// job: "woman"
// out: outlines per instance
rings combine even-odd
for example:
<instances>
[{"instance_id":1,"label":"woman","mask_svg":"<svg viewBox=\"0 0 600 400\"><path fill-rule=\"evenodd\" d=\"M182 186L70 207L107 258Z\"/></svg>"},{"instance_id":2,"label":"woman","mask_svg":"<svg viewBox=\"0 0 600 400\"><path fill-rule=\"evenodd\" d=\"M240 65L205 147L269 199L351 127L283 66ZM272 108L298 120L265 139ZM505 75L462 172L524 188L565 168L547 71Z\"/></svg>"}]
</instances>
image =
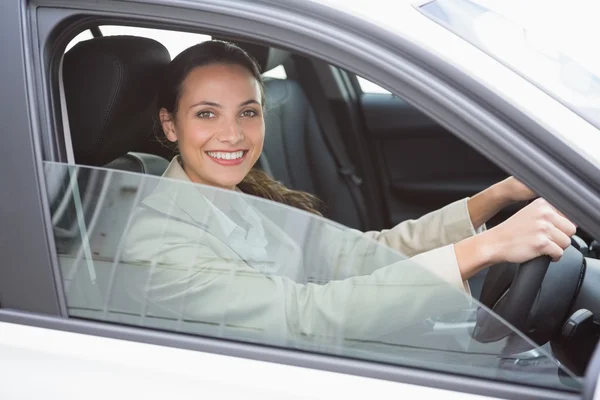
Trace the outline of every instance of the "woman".
<instances>
[{"instance_id":1,"label":"woman","mask_svg":"<svg viewBox=\"0 0 600 400\"><path fill-rule=\"evenodd\" d=\"M177 145L180 155L173 159L160 183L144 202L128 235L125 259L145 265L130 276L128 291L141 305L143 314L170 318L190 326L180 328L215 335L250 335L273 344L301 337L330 341L342 338L364 340L395 332L418 320L468 306L468 286L463 282L483 268L505 261L520 263L544 254L559 259L576 227L545 201L538 199L495 228L485 230L485 222L508 204L534 198L535 194L514 178L509 178L470 198L456 202L414 221L406 221L387 231L362 233L334 228L324 222L320 230L318 253L323 255L317 269L327 269L329 281L323 285L306 283L307 277L301 273L306 257L293 239L233 190L269 199L317 214L318 201L309 194L290 190L259 171L252 169L262 151L265 132L263 85L257 65L243 50L229 43L211 40L189 48L171 61L158 100L160 124L167 140ZM188 183L198 183L224 189L208 191ZM412 258L401 261L398 252Z\"/></svg>"}]
</instances>

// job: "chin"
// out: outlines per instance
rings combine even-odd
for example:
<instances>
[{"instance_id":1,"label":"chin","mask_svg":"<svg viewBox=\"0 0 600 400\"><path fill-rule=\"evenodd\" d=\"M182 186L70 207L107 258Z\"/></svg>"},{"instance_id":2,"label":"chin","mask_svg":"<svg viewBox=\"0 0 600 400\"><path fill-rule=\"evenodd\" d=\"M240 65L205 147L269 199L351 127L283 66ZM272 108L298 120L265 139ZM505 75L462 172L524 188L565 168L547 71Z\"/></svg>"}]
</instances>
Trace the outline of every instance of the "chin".
<instances>
[{"instance_id":1,"label":"chin","mask_svg":"<svg viewBox=\"0 0 600 400\"><path fill-rule=\"evenodd\" d=\"M215 186L216 186L229 189L234 187L238 185L242 181L245 176L244 174L244 176L230 177L219 179L217 179L213 180Z\"/></svg>"}]
</instances>

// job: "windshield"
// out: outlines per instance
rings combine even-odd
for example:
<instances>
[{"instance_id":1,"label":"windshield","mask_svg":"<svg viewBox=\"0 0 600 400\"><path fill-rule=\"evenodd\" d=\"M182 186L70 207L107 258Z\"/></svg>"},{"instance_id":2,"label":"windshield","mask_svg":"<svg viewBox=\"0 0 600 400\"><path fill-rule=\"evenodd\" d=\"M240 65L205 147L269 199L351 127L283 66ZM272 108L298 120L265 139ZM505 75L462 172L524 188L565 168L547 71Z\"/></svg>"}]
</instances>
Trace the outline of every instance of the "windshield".
<instances>
[{"instance_id":1,"label":"windshield","mask_svg":"<svg viewBox=\"0 0 600 400\"><path fill-rule=\"evenodd\" d=\"M128 172L45 162L45 171L52 214L52 222L69 315L74 317L288 348L505 381L520 382L538 386L565 388L565 378L571 387L579 388L581 381L557 362L546 347L537 346L473 299L461 281L439 273L441 266L418 263L371 236L342 226L314 214L244 194L176 180ZM477 321L494 321L494 340L474 340L473 335Z\"/></svg>"},{"instance_id":2,"label":"windshield","mask_svg":"<svg viewBox=\"0 0 600 400\"><path fill-rule=\"evenodd\" d=\"M595 20L598 14L593 12L594 2L580 0L572 2L552 2L537 0L529 2L497 0L435 0L419 7L423 13L506 65L576 112L595 126L600 128L600 59L596 53L595 39L600 33Z\"/></svg>"}]
</instances>

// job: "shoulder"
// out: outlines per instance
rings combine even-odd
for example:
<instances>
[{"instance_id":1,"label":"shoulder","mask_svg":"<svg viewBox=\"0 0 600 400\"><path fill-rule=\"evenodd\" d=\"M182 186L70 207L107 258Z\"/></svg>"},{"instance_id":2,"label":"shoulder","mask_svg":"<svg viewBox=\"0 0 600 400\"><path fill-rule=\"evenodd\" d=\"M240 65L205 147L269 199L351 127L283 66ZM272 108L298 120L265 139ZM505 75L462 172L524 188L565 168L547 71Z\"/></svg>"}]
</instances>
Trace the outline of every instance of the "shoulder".
<instances>
[{"instance_id":1,"label":"shoulder","mask_svg":"<svg viewBox=\"0 0 600 400\"><path fill-rule=\"evenodd\" d=\"M135 210L125 236L123 254L124 259L143 261L155 260L157 256L163 261L184 259L189 256L190 251L198 252L200 248L211 249L220 244L208 231L203 224L195 221L176 211L176 204L163 196L152 195L147 199L152 204L170 205L172 209L167 213L148 205L145 201Z\"/></svg>"},{"instance_id":2,"label":"shoulder","mask_svg":"<svg viewBox=\"0 0 600 400\"><path fill-rule=\"evenodd\" d=\"M131 222L128 236L135 235L146 237L152 237L157 235L174 234L178 232L185 233L189 233L189 229L196 230L204 230L208 227L201 222L194 220L190 215L169 193L157 192L149 196L140 203L134 211ZM204 205L199 201L196 206L201 209Z\"/></svg>"}]
</instances>

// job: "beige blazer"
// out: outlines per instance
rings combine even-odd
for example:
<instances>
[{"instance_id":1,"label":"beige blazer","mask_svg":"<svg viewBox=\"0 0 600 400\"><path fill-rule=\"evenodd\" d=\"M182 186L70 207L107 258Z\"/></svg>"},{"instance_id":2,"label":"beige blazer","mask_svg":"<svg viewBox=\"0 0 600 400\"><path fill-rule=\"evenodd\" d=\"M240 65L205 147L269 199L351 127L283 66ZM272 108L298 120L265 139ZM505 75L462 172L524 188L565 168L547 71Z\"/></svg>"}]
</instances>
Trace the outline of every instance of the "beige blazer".
<instances>
[{"instance_id":1,"label":"beige blazer","mask_svg":"<svg viewBox=\"0 0 600 400\"><path fill-rule=\"evenodd\" d=\"M468 307L470 298L468 286L462 282L452 244L476 233L471 223L465 198L418 219L401 223L389 230L361 233L315 217L298 210L292 211L257 200L252 208L260 218L268 252L256 255L230 243L238 225L210 201L219 190L192 184L175 157L150 197L145 199L137 211L126 239L123 261L134 266L124 277L128 294L140 305L145 317L172 320L174 329L231 338L242 337L274 344L289 344L290 340L308 340L331 343L341 340L374 340L383 335L389 335L423 319ZM300 229L303 222L305 226L300 235L290 235ZM252 196L236 194L251 203ZM297 220L286 219L285 215L297 215Z\"/></svg>"}]
</instances>

